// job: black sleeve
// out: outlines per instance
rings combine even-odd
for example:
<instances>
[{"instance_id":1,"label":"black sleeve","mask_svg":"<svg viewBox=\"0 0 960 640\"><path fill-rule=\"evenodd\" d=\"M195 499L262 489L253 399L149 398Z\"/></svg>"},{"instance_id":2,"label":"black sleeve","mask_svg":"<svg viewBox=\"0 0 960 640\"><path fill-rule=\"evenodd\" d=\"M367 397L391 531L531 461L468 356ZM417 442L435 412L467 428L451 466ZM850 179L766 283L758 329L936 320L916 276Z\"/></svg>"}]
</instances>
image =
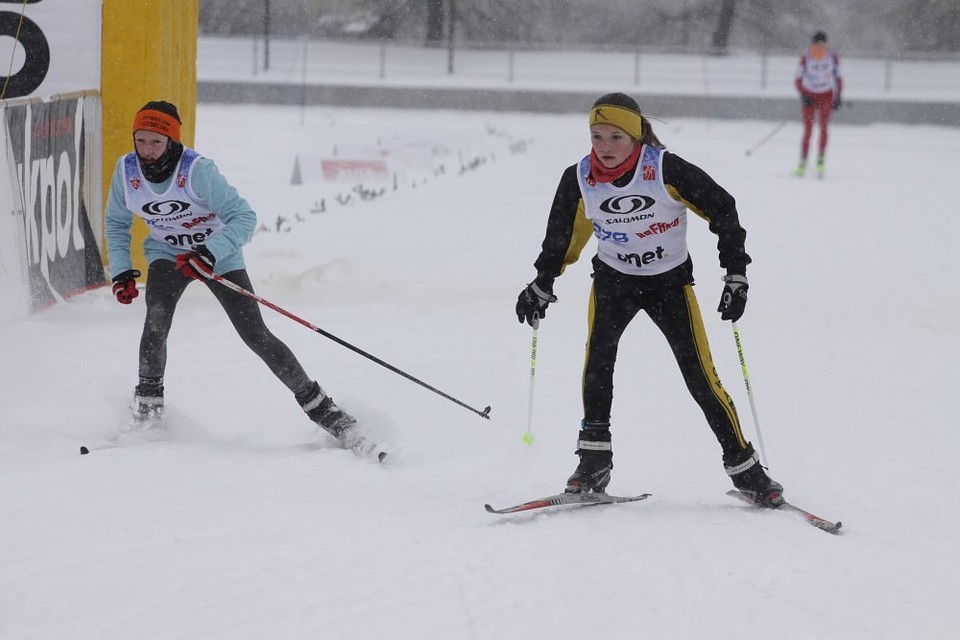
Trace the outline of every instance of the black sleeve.
<instances>
[{"instance_id":1,"label":"black sleeve","mask_svg":"<svg viewBox=\"0 0 960 640\"><path fill-rule=\"evenodd\" d=\"M710 231L718 236L719 264L730 273L746 274L746 265L751 264L751 259L745 250L746 231L740 225L734 197L697 166L670 152L663 152L663 178L668 191L683 202L693 212L708 221Z\"/></svg>"},{"instance_id":2,"label":"black sleeve","mask_svg":"<svg viewBox=\"0 0 960 640\"><path fill-rule=\"evenodd\" d=\"M560 275L567 265L576 261L589 235L584 237L584 220L578 220L578 214L582 209L580 188L577 177L577 165L572 165L565 170L558 185L549 214L545 235L540 253L534 264L537 270L537 280L539 284L552 286L553 280Z\"/></svg>"}]
</instances>

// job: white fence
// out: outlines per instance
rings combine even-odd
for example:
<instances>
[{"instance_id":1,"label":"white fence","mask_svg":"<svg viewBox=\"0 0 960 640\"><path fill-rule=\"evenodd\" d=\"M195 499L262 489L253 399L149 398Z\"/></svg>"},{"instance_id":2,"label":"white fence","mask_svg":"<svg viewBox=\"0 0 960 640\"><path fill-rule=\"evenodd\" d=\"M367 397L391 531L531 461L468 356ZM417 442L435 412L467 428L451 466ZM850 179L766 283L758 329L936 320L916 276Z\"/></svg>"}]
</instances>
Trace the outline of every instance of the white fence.
<instances>
[{"instance_id":1,"label":"white fence","mask_svg":"<svg viewBox=\"0 0 960 640\"><path fill-rule=\"evenodd\" d=\"M793 78L800 52L788 54L733 53L725 56L640 51L560 51L458 47L453 50L392 43L328 41L272 38L267 48L262 38L228 38L201 36L198 43L198 79L202 81L233 81L313 85L319 84L491 88L516 88L561 91L604 91L613 86L625 91L696 95L782 97L794 97ZM846 95L853 98L960 102L960 60L907 59L847 57L840 51Z\"/></svg>"}]
</instances>

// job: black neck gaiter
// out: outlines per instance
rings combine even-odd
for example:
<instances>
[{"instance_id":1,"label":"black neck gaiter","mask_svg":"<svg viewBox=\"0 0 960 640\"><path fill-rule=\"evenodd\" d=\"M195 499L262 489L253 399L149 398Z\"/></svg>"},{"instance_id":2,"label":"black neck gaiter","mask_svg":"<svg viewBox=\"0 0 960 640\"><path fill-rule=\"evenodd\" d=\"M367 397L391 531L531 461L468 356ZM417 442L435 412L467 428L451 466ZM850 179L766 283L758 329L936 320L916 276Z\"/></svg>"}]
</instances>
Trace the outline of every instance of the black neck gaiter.
<instances>
[{"instance_id":1,"label":"black neck gaiter","mask_svg":"<svg viewBox=\"0 0 960 640\"><path fill-rule=\"evenodd\" d=\"M147 164L142 157L138 155L140 166L145 178L152 183L162 183L170 177L175 169L179 161L183 151L183 144L170 139L166 149L162 155L153 163Z\"/></svg>"}]
</instances>

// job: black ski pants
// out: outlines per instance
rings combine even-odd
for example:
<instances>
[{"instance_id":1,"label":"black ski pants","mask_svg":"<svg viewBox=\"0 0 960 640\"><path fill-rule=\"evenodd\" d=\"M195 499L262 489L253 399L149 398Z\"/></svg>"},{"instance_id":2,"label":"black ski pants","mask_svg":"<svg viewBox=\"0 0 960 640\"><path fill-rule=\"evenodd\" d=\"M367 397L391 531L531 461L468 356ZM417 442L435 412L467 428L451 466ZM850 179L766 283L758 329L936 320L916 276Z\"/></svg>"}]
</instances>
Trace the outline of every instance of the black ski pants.
<instances>
[{"instance_id":1,"label":"black ski pants","mask_svg":"<svg viewBox=\"0 0 960 640\"><path fill-rule=\"evenodd\" d=\"M175 269L174 262L160 259L150 263L145 293L146 313L139 351L139 374L141 378L163 378L167 359L167 340L177 305L187 286L194 281ZM210 279L206 285L220 303L243 342L262 359L281 382L297 395L313 383L291 350L267 328L264 322L258 303ZM253 293L252 285L245 269L225 273L222 277Z\"/></svg>"},{"instance_id":2,"label":"black ski pants","mask_svg":"<svg viewBox=\"0 0 960 640\"><path fill-rule=\"evenodd\" d=\"M703 412L723 451L725 458L734 458L747 446L733 401L723 387L714 366L699 307L691 283L652 289L642 288L643 278L622 274L602 264L595 270L588 312L588 334L583 381L584 422L609 422L612 402L614 369L620 338L631 321L642 308L666 338L673 352L688 390ZM630 390L631 397L637 395L642 390Z\"/></svg>"}]
</instances>

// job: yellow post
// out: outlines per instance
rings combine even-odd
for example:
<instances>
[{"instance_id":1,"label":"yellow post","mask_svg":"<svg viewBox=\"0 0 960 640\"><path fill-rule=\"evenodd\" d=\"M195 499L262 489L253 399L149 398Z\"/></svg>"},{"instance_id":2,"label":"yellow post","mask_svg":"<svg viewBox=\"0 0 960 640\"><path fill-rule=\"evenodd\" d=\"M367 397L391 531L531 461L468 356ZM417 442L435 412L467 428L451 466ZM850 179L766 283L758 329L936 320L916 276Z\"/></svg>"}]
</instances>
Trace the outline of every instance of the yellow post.
<instances>
[{"instance_id":1,"label":"yellow post","mask_svg":"<svg viewBox=\"0 0 960 640\"><path fill-rule=\"evenodd\" d=\"M101 83L103 159L102 172L104 204L109 192L110 182L117 158L133 150L131 125L136 111L149 100L164 100L176 104L183 121L181 132L183 143L191 147L194 139L196 107L196 62L198 27L198 0L103 0L101 63ZM133 229L132 255L134 267L146 275L147 267L142 250L142 242L146 235L146 226L137 220Z\"/></svg>"}]
</instances>

